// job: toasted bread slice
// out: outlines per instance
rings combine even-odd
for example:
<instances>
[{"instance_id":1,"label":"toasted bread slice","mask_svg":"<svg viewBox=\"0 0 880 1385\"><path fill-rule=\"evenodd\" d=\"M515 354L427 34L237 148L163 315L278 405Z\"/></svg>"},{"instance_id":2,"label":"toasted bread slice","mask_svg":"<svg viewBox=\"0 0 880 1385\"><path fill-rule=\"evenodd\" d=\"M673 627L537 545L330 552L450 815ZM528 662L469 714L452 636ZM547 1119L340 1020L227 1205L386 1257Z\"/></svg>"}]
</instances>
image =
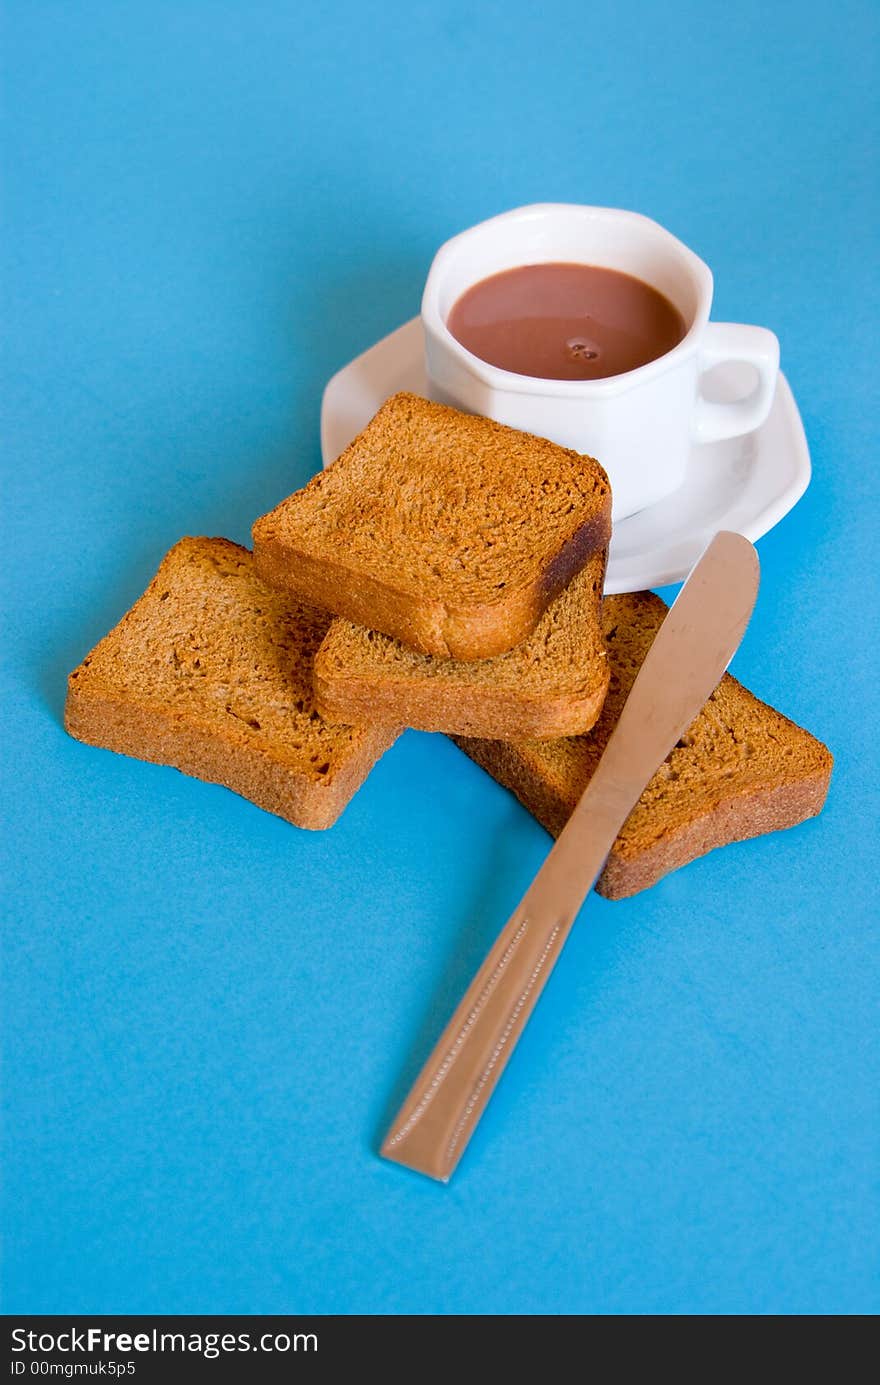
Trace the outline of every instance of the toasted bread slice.
<instances>
[{"instance_id":1,"label":"toasted bread slice","mask_svg":"<svg viewBox=\"0 0 880 1385\"><path fill-rule=\"evenodd\" d=\"M313 707L311 664L332 617L268 588L256 578L250 552L222 538L184 538L167 554L144 595L70 675L65 713L66 728L77 739L142 759L173 766L192 776L224 785L296 825L317 830L330 826L362 782L374 762L397 737L395 729L328 724Z\"/></svg>"},{"instance_id":2,"label":"toasted bread slice","mask_svg":"<svg viewBox=\"0 0 880 1385\"><path fill-rule=\"evenodd\" d=\"M253 526L254 552L259 577L358 624L394 637L419 652L465 660L488 658L511 649L531 634L549 604L594 554L608 545L612 492L599 463L542 439L407 393L395 394L333 464Z\"/></svg>"},{"instance_id":3,"label":"toasted bread slice","mask_svg":"<svg viewBox=\"0 0 880 1385\"><path fill-rule=\"evenodd\" d=\"M334 621L316 656L314 669L316 705L330 720L357 721L369 718L382 724L500 739L541 738L575 735L591 729L601 710L610 677L599 619L605 562L604 552L595 556L546 610L534 632L514 649L489 659L467 662L417 653L394 639L339 618Z\"/></svg>"},{"instance_id":4,"label":"toasted bread slice","mask_svg":"<svg viewBox=\"0 0 880 1385\"><path fill-rule=\"evenodd\" d=\"M700 714L650 781L620 833L596 887L601 894L616 900L646 889L668 873L718 846L794 825L822 810L834 760L824 745L726 675ZM456 738L456 744L516 796L553 835L558 835L593 775L637 673L667 610L663 602L650 592L605 597L602 614L611 677L608 698L594 729L585 736L548 741L509 742Z\"/></svg>"}]
</instances>

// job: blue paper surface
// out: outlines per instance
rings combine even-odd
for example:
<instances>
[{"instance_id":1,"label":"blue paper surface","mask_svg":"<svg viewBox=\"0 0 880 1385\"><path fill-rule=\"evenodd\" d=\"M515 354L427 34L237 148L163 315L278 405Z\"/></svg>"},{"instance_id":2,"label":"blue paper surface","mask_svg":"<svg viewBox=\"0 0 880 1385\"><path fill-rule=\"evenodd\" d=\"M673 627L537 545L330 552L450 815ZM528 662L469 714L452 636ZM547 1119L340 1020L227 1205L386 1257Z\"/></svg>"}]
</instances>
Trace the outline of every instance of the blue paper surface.
<instances>
[{"instance_id":1,"label":"blue paper surface","mask_svg":"<svg viewBox=\"0 0 880 1385\"><path fill-rule=\"evenodd\" d=\"M9 0L4 7L4 664L4 1301L5 1312L850 1313L878 1310L877 757L877 346L876 7L870 3L590 3L295 4L232 0L54 4ZM60 725L67 672L143 590L163 554L183 532L247 539L251 521L318 468L319 395L330 373L415 312L432 251L453 232L508 207L543 199L625 206L656 216L702 255L716 272L715 317L772 326L809 435L815 478L801 505L759 544L764 579L756 615L732 670L751 688L829 743L837 762L826 812L801 828L718 851L625 904L591 899L456 1178L446 1189L378 1160L377 1141L478 962L545 854L550 840L517 804L441 736L405 734L330 833L304 834L222 789L74 743Z\"/></svg>"}]
</instances>

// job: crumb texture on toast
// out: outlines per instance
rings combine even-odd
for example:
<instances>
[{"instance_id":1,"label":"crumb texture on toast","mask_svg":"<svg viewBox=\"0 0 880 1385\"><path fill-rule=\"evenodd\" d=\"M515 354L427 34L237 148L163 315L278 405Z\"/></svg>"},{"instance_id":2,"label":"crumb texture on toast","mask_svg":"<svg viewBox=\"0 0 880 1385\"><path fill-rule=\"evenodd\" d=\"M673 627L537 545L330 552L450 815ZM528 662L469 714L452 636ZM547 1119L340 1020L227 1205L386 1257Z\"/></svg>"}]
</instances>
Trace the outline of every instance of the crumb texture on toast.
<instances>
[{"instance_id":1,"label":"crumb texture on toast","mask_svg":"<svg viewBox=\"0 0 880 1385\"><path fill-rule=\"evenodd\" d=\"M706 705L650 781L620 832L598 887L611 897L622 897L655 882L662 875L721 843L788 826L822 809L832 766L831 754L821 742L750 693L732 677L726 674ZM509 788L555 836L559 834L594 773L638 671L667 609L652 592L605 597L602 619L610 669L609 690L602 712L589 734L548 741L526 740L505 744L495 741L458 739L461 748Z\"/></svg>"},{"instance_id":2,"label":"crumb texture on toast","mask_svg":"<svg viewBox=\"0 0 880 1385\"><path fill-rule=\"evenodd\" d=\"M394 395L334 463L253 525L255 555L262 575L357 623L385 632L421 651L466 659L489 657L512 647L532 631L549 602L609 539L611 494L607 477L597 462L553 443L408 393Z\"/></svg>"},{"instance_id":3,"label":"crumb texture on toast","mask_svg":"<svg viewBox=\"0 0 880 1385\"><path fill-rule=\"evenodd\" d=\"M303 801L305 817L337 812L350 795L352 770L365 770L395 737L387 729L329 724L315 708L312 687L313 661L331 617L267 587L255 577L251 553L223 538L184 538L166 556L144 595L70 675L66 717L67 728L80 739L177 766L247 792L240 782L259 761L271 763L274 779L262 795L292 792L292 806L261 804L294 819Z\"/></svg>"},{"instance_id":4,"label":"crumb texture on toast","mask_svg":"<svg viewBox=\"0 0 880 1385\"><path fill-rule=\"evenodd\" d=\"M261 536L269 532L314 556L330 550L351 569L360 568L414 594L436 592L439 579L451 604L496 598L506 589L528 585L588 517L601 508L610 492L605 474L596 462L540 438L408 394L398 394L386 402L369 425L335 462L259 523Z\"/></svg>"}]
</instances>

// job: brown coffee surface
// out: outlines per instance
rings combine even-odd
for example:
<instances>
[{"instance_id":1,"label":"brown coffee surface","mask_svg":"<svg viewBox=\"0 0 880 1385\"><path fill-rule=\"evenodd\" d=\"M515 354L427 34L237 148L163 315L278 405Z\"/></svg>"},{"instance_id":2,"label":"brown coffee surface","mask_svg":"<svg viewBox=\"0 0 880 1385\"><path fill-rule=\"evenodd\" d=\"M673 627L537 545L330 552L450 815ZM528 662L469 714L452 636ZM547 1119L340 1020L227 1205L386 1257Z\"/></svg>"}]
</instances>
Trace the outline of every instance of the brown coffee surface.
<instances>
[{"instance_id":1,"label":"brown coffee surface","mask_svg":"<svg viewBox=\"0 0 880 1385\"><path fill-rule=\"evenodd\" d=\"M486 362L507 371L543 379L577 380L600 379L630 371L665 354L681 341L688 330L676 307L654 287L627 273L592 265L553 262L522 266L490 276L469 288L455 303L447 321L449 332L467 349Z\"/></svg>"}]
</instances>

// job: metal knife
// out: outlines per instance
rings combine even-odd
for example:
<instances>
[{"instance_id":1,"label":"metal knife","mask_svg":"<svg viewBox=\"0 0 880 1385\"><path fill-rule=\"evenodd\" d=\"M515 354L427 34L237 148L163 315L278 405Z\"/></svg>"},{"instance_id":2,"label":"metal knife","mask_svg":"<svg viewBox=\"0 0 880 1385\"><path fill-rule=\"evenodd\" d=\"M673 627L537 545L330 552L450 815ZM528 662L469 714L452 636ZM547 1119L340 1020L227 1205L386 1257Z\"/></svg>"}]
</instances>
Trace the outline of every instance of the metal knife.
<instances>
[{"instance_id":1,"label":"metal knife","mask_svg":"<svg viewBox=\"0 0 880 1385\"><path fill-rule=\"evenodd\" d=\"M381 1147L381 1155L444 1182L451 1177L559 956L578 911L597 878L621 828L652 776L709 699L742 639L757 597L760 567L754 546L737 533L719 532L694 567L654 639L595 772L569 820L521 902L490 951L399 1112Z\"/></svg>"}]
</instances>

